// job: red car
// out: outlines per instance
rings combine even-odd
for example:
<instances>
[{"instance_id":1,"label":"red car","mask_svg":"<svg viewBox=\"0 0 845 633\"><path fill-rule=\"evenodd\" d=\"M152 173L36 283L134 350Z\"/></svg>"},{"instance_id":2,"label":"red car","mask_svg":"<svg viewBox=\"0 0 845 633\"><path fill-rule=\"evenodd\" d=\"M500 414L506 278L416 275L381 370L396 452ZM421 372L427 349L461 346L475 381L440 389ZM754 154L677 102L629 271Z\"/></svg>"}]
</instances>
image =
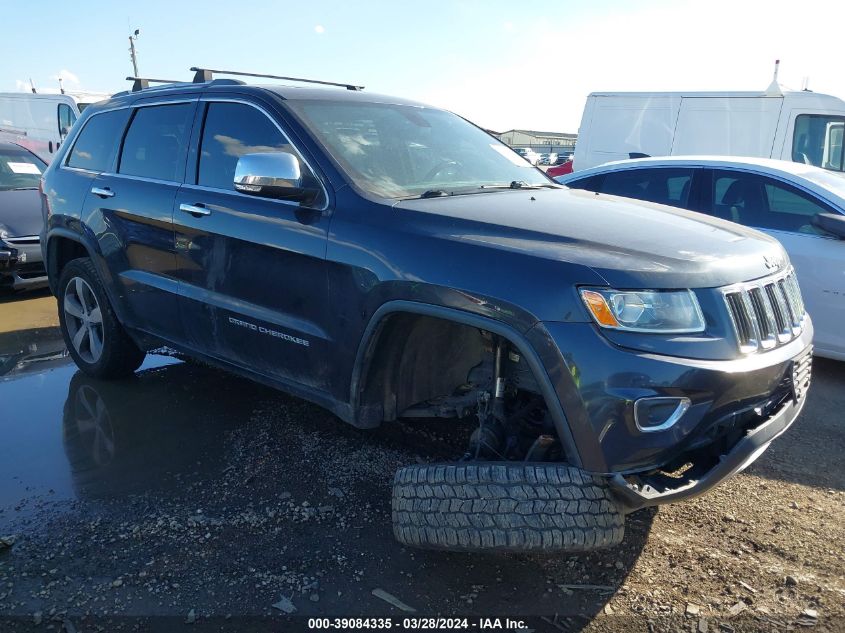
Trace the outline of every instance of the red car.
<instances>
[{"instance_id":1,"label":"red car","mask_svg":"<svg viewBox=\"0 0 845 633\"><path fill-rule=\"evenodd\" d=\"M551 167L545 172L548 176L553 178L567 174L572 173L573 169L573 159L571 158L561 164Z\"/></svg>"}]
</instances>

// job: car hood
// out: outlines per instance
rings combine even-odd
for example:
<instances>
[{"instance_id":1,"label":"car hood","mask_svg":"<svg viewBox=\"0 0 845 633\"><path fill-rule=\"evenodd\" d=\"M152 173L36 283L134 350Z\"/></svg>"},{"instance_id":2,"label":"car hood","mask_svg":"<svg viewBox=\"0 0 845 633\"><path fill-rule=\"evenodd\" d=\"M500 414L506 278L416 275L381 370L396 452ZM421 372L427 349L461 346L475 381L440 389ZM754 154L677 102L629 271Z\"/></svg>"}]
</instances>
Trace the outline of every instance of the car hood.
<instances>
[{"instance_id":1,"label":"car hood","mask_svg":"<svg viewBox=\"0 0 845 633\"><path fill-rule=\"evenodd\" d=\"M5 227L11 237L39 235L43 222L41 210L41 202L38 190L8 190L0 191L0 227Z\"/></svg>"},{"instance_id":2,"label":"car hood","mask_svg":"<svg viewBox=\"0 0 845 633\"><path fill-rule=\"evenodd\" d=\"M700 288L719 287L772 274L788 266L788 257L778 241L755 230L695 212L613 196L571 189L541 189L491 192L460 196L401 201L396 204L397 210L406 209L452 218L444 224L438 221L440 236L455 240L481 242L491 247L528 252L547 258L587 266L603 277L609 285L620 288Z\"/></svg>"}]
</instances>

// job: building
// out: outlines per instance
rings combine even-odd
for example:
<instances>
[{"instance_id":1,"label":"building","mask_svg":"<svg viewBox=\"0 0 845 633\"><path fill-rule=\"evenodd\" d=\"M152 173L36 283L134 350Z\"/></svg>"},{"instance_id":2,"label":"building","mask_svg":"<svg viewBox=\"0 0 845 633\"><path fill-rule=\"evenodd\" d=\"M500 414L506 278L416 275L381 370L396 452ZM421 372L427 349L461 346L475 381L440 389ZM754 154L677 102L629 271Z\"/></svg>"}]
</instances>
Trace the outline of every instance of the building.
<instances>
[{"instance_id":1,"label":"building","mask_svg":"<svg viewBox=\"0 0 845 633\"><path fill-rule=\"evenodd\" d=\"M529 148L539 153L555 152L564 155L569 155L573 153L578 134L570 133L546 132L518 129L513 129L505 132L494 134L503 142L514 148Z\"/></svg>"}]
</instances>

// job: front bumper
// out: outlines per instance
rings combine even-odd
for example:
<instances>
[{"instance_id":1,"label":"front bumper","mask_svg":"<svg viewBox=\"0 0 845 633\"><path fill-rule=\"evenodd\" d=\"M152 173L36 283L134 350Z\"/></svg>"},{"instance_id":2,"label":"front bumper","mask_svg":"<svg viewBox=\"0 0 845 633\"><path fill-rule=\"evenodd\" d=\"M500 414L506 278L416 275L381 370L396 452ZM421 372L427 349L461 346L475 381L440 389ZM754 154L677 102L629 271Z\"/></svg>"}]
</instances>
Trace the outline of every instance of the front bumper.
<instances>
[{"instance_id":1,"label":"front bumper","mask_svg":"<svg viewBox=\"0 0 845 633\"><path fill-rule=\"evenodd\" d=\"M591 323L540 323L528 332L529 342L537 351L555 390L577 453L577 463L586 471L611 478L617 475L638 475L656 470L675 471L686 457L708 447L718 456L729 453L747 430L758 427L775 414L788 395L795 359L808 358L813 334L812 324L808 316L801 334L792 341L775 349L730 360L704 360L667 356L624 348L611 342ZM640 398L687 398L691 404L684 415L670 428L656 432L643 432L636 423L633 404Z\"/></svg>"},{"instance_id":2,"label":"front bumper","mask_svg":"<svg viewBox=\"0 0 845 633\"><path fill-rule=\"evenodd\" d=\"M48 281L40 245L36 240L31 243L15 244L0 242L0 288L19 290L33 289L46 286Z\"/></svg>"},{"instance_id":3,"label":"front bumper","mask_svg":"<svg viewBox=\"0 0 845 633\"><path fill-rule=\"evenodd\" d=\"M608 479L611 489L627 513L645 507L678 501L701 495L749 466L768 448L769 444L788 429L802 410L807 398L791 399L786 402L769 418L759 426L749 429L743 438L725 454L718 457L713 463L695 464L681 476L673 481L664 475L654 480L635 478L626 478L619 473Z\"/></svg>"}]
</instances>

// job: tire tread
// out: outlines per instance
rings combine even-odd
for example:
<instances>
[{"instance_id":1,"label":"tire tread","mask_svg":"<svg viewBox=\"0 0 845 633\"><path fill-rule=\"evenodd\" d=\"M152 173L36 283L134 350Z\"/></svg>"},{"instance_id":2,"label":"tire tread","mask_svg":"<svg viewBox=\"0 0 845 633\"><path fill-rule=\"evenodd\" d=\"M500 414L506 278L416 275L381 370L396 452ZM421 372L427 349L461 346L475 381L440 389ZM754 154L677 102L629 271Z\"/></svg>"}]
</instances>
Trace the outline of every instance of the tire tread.
<instances>
[{"instance_id":1,"label":"tire tread","mask_svg":"<svg viewBox=\"0 0 845 633\"><path fill-rule=\"evenodd\" d=\"M585 551L618 545L624 537L624 515L602 479L565 464L540 463L536 464L434 464L412 465L399 469L394 478L392 501L392 517L395 537L400 543L419 548L461 551Z\"/></svg>"}]
</instances>

